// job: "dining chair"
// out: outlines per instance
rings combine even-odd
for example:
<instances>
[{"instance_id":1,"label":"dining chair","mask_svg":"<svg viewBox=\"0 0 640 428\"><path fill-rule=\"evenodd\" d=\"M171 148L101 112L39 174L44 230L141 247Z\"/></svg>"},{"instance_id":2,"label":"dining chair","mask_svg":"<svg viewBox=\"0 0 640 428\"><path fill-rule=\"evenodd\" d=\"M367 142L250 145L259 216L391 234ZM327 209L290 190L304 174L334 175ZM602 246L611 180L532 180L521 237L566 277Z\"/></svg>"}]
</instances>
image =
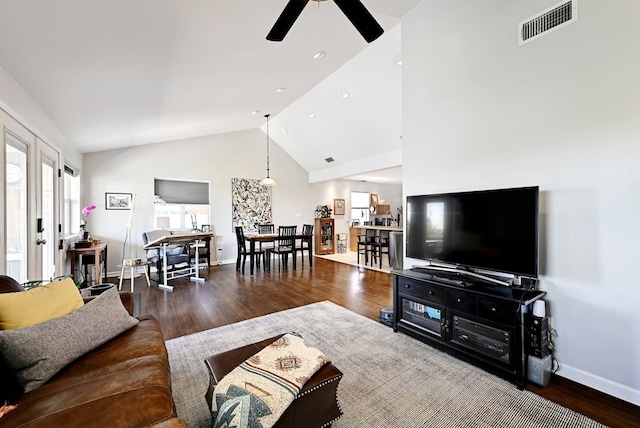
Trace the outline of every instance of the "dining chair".
<instances>
[{"instance_id":1,"label":"dining chair","mask_svg":"<svg viewBox=\"0 0 640 428\"><path fill-rule=\"evenodd\" d=\"M390 266L390 257L389 252L390 240L389 236L390 232L389 230L381 230L379 234L378 238L372 246L372 252L373 256L371 265L373 266L373 257L378 258L379 264L379 268L382 269L382 255L386 253Z\"/></svg>"},{"instance_id":2,"label":"dining chair","mask_svg":"<svg viewBox=\"0 0 640 428\"><path fill-rule=\"evenodd\" d=\"M240 270L240 266L242 265L241 273L244 274L244 269L246 261L246 258L250 251L247 247L247 243L245 237L243 229L241 226L236 226L235 230L237 241L237 249L236 270ZM261 256L265 256L265 251L259 248L255 248L254 253L256 262L256 266L259 267L259 261ZM266 258L264 262L266 268Z\"/></svg>"},{"instance_id":3,"label":"dining chair","mask_svg":"<svg viewBox=\"0 0 640 428\"><path fill-rule=\"evenodd\" d=\"M297 226L279 226L278 231L278 236L275 241L273 249L269 250L269 253L276 254L280 256L281 263L279 263L279 267L288 268L288 257L290 253L295 258L294 247L295 249L295 239L297 228ZM269 255L269 264L272 258ZM295 260L294 265L295 267Z\"/></svg>"},{"instance_id":4,"label":"dining chair","mask_svg":"<svg viewBox=\"0 0 640 428\"><path fill-rule=\"evenodd\" d=\"M358 235L357 252L357 263L360 264L360 255L364 253L365 259L365 265L369 263L369 254L372 253L372 245L376 243L376 229L365 229L365 235Z\"/></svg>"},{"instance_id":5,"label":"dining chair","mask_svg":"<svg viewBox=\"0 0 640 428\"><path fill-rule=\"evenodd\" d=\"M259 224L258 227L258 233L261 234L274 234L275 232L275 228L274 224L270 223L265 223L267 224ZM259 245L261 250L267 251L273 248L275 243L271 242L260 242Z\"/></svg>"},{"instance_id":6,"label":"dining chair","mask_svg":"<svg viewBox=\"0 0 640 428\"><path fill-rule=\"evenodd\" d=\"M314 224L303 224L302 229L302 233L303 237L300 238L300 244L296 246L296 252L300 250L302 264L304 262L304 251L307 251L309 258L311 267L313 266L312 243L313 238L313 234Z\"/></svg>"}]
</instances>

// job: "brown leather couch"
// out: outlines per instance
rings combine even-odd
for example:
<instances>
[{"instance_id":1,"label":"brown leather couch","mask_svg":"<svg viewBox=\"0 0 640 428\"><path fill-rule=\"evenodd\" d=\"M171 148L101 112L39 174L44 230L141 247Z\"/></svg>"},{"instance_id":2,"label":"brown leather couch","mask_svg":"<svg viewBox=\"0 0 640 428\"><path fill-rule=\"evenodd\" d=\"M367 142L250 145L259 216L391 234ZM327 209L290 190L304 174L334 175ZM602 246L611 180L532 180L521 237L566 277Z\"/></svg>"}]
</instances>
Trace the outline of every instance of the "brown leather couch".
<instances>
[{"instance_id":1,"label":"brown leather couch","mask_svg":"<svg viewBox=\"0 0 640 428\"><path fill-rule=\"evenodd\" d=\"M185 422L177 418L171 390L170 368L163 335L158 321L150 316L142 316L139 323L134 327L68 365L43 385L27 393L21 393L0 358L0 399L18 407L0 419L0 426L5 427L174 427L186 427ZM0 292L18 292L23 289L11 278L0 274ZM132 315L134 307L132 293L122 292L121 298L127 310Z\"/></svg>"}]
</instances>

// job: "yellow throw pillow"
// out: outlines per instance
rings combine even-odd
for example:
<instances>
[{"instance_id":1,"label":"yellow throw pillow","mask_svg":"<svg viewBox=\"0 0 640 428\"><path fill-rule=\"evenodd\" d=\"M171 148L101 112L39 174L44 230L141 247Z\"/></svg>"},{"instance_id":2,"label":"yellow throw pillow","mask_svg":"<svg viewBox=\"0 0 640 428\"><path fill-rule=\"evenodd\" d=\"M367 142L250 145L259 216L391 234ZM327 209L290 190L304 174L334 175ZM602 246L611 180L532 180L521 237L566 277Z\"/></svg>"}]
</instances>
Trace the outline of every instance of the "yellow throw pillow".
<instances>
[{"instance_id":1,"label":"yellow throw pillow","mask_svg":"<svg viewBox=\"0 0 640 428\"><path fill-rule=\"evenodd\" d=\"M0 293L0 329L5 330L17 329L30 326L68 314L81 307L84 303L79 291L71 278L67 278L61 281L57 281L26 291L10 293Z\"/></svg>"}]
</instances>

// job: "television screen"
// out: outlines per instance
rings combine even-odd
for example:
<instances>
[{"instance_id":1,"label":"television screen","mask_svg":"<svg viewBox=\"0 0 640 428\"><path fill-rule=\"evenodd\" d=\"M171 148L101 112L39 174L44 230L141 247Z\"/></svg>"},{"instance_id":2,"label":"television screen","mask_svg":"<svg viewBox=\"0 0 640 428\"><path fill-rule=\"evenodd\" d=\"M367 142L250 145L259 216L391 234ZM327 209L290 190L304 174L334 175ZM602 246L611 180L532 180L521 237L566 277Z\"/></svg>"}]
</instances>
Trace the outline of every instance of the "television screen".
<instances>
[{"instance_id":1,"label":"television screen","mask_svg":"<svg viewBox=\"0 0 640 428\"><path fill-rule=\"evenodd\" d=\"M486 270L533 277L538 277L538 187L519 188L414 196L407 197L406 244L407 257L475 269Z\"/></svg>"}]
</instances>

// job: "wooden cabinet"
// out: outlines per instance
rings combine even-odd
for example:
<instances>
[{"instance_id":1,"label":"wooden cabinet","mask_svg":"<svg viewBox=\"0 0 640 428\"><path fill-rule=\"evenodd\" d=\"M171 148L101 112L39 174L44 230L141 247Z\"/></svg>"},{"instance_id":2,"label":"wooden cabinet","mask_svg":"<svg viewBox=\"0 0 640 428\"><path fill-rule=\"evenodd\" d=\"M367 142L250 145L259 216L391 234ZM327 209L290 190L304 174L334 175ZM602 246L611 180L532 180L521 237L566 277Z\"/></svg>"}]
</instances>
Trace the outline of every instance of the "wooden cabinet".
<instances>
[{"instance_id":1,"label":"wooden cabinet","mask_svg":"<svg viewBox=\"0 0 640 428\"><path fill-rule=\"evenodd\" d=\"M321 255L328 254L333 254L335 251L334 237L335 233L334 222L334 218L320 218L315 220L315 232L314 236L315 254Z\"/></svg>"},{"instance_id":2,"label":"wooden cabinet","mask_svg":"<svg viewBox=\"0 0 640 428\"><path fill-rule=\"evenodd\" d=\"M390 213L390 205L388 204L377 204L379 205L375 205L375 212L373 212L373 214L380 215L385 215L388 213Z\"/></svg>"},{"instance_id":3,"label":"wooden cabinet","mask_svg":"<svg viewBox=\"0 0 640 428\"><path fill-rule=\"evenodd\" d=\"M357 252L358 235L364 235L365 231L365 229L360 227L351 227L350 229L349 244L350 251L355 252Z\"/></svg>"},{"instance_id":4,"label":"wooden cabinet","mask_svg":"<svg viewBox=\"0 0 640 428\"><path fill-rule=\"evenodd\" d=\"M402 332L434 346L455 356L515 382L520 388L524 385L526 377L526 364L525 333L521 313L532 312L532 303L546 295L542 291L503 287L466 282L464 287L431 275L409 270L392 272L394 289L394 331Z\"/></svg>"}]
</instances>

